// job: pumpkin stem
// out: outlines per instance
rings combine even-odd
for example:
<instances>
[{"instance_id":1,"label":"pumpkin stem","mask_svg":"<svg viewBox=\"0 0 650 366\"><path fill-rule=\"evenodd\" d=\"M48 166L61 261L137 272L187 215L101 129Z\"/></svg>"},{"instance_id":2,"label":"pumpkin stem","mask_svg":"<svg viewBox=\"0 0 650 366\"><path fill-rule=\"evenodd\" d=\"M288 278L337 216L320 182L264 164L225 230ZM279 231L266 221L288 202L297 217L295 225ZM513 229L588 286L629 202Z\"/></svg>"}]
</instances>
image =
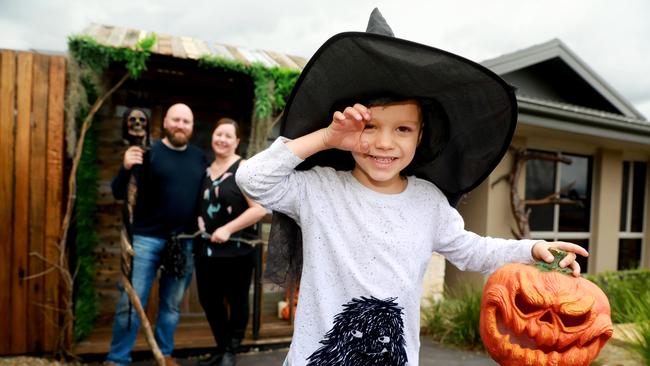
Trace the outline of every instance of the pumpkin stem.
<instances>
[{"instance_id":1,"label":"pumpkin stem","mask_svg":"<svg viewBox=\"0 0 650 366\"><path fill-rule=\"evenodd\" d=\"M548 263L543 260L537 261L536 264L537 267L540 271L545 272L555 271L566 274L570 274L574 271L567 267L562 269L559 264L562 259L567 256L567 252L556 248L549 248L549 251L553 254L554 258L553 263Z\"/></svg>"}]
</instances>

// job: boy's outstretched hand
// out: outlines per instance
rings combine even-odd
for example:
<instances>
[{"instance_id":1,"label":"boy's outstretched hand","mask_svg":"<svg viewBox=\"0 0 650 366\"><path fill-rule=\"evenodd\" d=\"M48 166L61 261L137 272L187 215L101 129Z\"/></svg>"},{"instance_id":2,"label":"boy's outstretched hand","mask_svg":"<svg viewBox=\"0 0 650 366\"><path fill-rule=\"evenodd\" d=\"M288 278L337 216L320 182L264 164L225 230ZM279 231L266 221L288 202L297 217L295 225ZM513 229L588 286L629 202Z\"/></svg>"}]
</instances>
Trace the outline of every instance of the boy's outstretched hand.
<instances>
[{"instance_id":1,"label":"boy's outstretched hand","mask_svg":"<svg viewBox=\"0 0 650 366\"><path fill-rule=\"evenodd\" d=\"M570 267L573 272L573 276L578 277L580 276L580 264L576 261L577 253L587 258L588 253L585 249L578 245L566 242L552 242L540 241L535 243L532 249L532 255L535 260L543 260L548 263L553 262L554 256L549 250L549 248L555 248L563 250L567 252L567 256L559 263L561 268Z\"/></svg>"},{"instance_id":2,"label":"boy's outstretched hand","mask_svg":"<svg viewBox=\"0 0 650 366\"><path fill-rule=\"evenodd\" d=\"M368 143L361 140L361 136L365 128L367 122L371 121L371 113L369 109L363 105L358 103L353 106L345 108L343 111L336 111L333 115L333 119L330 125L324 130L323 137L323 143L326 148L334 148L348 151L366 153L369 148Z\"/></svg>"}]
</instances>

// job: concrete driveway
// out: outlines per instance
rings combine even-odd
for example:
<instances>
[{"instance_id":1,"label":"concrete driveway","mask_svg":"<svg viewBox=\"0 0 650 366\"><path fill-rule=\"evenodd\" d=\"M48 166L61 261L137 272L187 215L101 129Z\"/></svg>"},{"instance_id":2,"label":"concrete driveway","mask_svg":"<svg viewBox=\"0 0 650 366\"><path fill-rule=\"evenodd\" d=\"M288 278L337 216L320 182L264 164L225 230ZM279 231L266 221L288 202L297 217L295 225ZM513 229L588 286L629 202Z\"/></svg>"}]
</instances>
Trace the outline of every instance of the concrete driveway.
<instances>
[{"instance_id":1,"label":"concrete driveway","mask_svg":"<svg viewBox=\"0 0 650 366\"><path fill-rule=\"evenodd\" d=\"M489 356L483 353L464 351L444 347L432 341L428 338L422 336L421 341L420 361L419 364L423 366L433 365L456 366L499 366ZM244 353L239 355L237 365L240 366L281 366L287 352L286 348L267 351L253 351ZM184 366L191 366L195 365L200 356L188 356L184 358L178 358L177 361ZM131 365L138 366L155 366L154 361L143 361L135 362Z\"/></svg>"}]
</instances>

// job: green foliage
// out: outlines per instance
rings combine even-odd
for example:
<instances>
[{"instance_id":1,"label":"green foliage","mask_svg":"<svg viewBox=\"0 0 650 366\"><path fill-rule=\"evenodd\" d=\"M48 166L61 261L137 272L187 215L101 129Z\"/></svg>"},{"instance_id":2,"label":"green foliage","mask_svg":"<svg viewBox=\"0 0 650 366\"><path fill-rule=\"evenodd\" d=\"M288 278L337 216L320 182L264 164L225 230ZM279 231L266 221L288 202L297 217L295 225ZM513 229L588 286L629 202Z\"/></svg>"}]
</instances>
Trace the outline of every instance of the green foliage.
<instances>
[{"instance_id":1,"label":"green foliage","mask_svg":"<svg viewBox=\"0 0 650 366\"><path fill-rule=\"evenodd\" d=\"M298 71L291 69L277 68L268 70L273 74L273 79L275 80L274 99L277 110L282 110L285 106L288 98L300 74Z\"/></svg>"},{"instance_id":2,"label":"green foliage","mask_svg":"<svg viewBox=\"0 0 650 366\"><path fill-rule=\"evenodd\" d=\"M629 349L636 353L643 361L646 365L650 365L650 320L646 320L646 321L638 323L636 326L638 337L638 343L634 343L629 345Z\"/></svg>"},{"instance_id":3,"label":"green foliage","mask_svg":"<svg viewBox=\"0 0 650 366\"><path fill-rule=\"evenodd\" d=\"M237 61L225 59L218 56L204 56L199 59L199 65L205 68L219 68L224 70L237 72L250 76L254 84L255 106L254 114L259 118L265 118L277 114L285 107L287 99L301 72L293 69L274 67L268 68L260 63L254 63L250 65Z\"/></svg>"},{"instance_id":4,"label":"green foliage","mask_svg":"<svg viewBox=\"0 0 650 366\"><path fill-rule=\"evenodd\" d=\"M97 315L97 301L94 280L95 269L94 264L95 259L94 250L98 242L96 231L96 202L98 190L97 183L99 171L96 159L96 134L92 125L86 134L77 172L77 194L75 220L76 226L75 247L76 269L74 296L74 311L75 315L73 335L75 342L88 335L92 329L94 321ZM84 77L82 84L86 90L86 94L90 102L94 101L97 97L96 91L89 79ZM79 120L85 118L88 112L87 107L80 110Z\"/></svg>"},{"instance_id":5,"label":"green foliage","mask_svg":"<svg viewBox=\"0 0 650 366\"><path fill-rule=\"evenodd\" d=\"M258 63L251 65L251 75L253 78L254 83L255 105L255 114L260 118L264 118L272 115L274 108L274 98L273 89L274 87L272 77L265 67Z\"/></svg>"},{"instance_id":6,"label":"green foliage","mask_svg":"<svg viewBox=\"0 0 650 366\"><path fill-rule=\"evenodd\" d=\"M77 62L86 65L96 73L100 73L107 69L112 62L120 62L124 63L130 77L137 79L146 69L146 62L150 55L150 51L156 40L156 36L152 35L143 39L136 44L135 49L127 48L118 48L107 46L100 44L91 37L90 36L71 36L68 40L68 47L70 52Z\"/></svg>"},{"instance_id":7,"label":"green foliage","mask_svg":"<svg viewBox=\"0 0 650 366\"><path fill-rule=\"evenodd\" d=\"M644 314L646 314L645 320L650 320L650 301L646 301L645 304L638 304L638 299L650 299L650 271L646 270L628 270L624 271L610 272L601 273L597 275L588 275L584 277L593 282L601 288L605 293L609 300L612 312L612 321L615 323L629 323L637 321L644 318Z\"/></svg>"},{"instance_id":8,"label":"green foliage","mask_svg":"<svg viewBox=\"0 0 650 366\"><path fill-rule=\"evenodd\" d=\"M98 170L96 155L96 137L92 125L86 134L77 172L75 218L76 231L74 252L76 267L74 294L74 311L75 315L73 335L75 342L88 335L92 329L97 313L97 298L94 281L95 267L95 258L94 249L98 242L96 230L96 210ZM117 48L101 45L89 36L71 36L68 40L69 52L80 69L78 80L74 80L84 92L76 91L75 105L66 107L75 114L69 117L78 125L85 119L89 112L88 107L98 98L97 91L99 87L93 81L93 77L102 73L113 63L123 63L130 77L137 78L146 70L146 63L150 55L150 51L157 38L153 35L138 42L134 48Z\"/></svg>"},{"instance_id":9,"label":"green foliage","mask_svg":"<svg viewBox=\"0 0 650 366\"><path fill-rule=\"evenodd\" d=\"M598 285L607 295L610 303L612 314L612 321L615 323L635 323L638 337L637 343L626 343L625 347L639 355L646 365L650 365L650 288L648 285L650 282L650 271L645 269L611 272L607 272L596 275L589 275L585 277Z\"/></svg>"},{"instance_id":10,"label":"green foliage","mask_svg":"<svg viewBox=\"0 0 650 366\"><path fill-rule=\"evenodd\" d=\"M206 68L219 68L224 70L238 72L243 74L250 75L250 66L238 61L226 59L221 57L204 55L198 61L200 66Z\"/></svg>"},{"instance_id":11,"label":"green foliage","mask_svg":"<svg viewBox=\"0 0 650 366\"><path fill-rule=\"evenodd\" d=\"M480 321L480 310L482 291L470 286L466 286L457 291L451 293L447 299L431 303L424 311L423 327L427 334L431 335L433 339L439 342L464 348L475 349L482 349L483 346L480 337L479 325Z\"/></svg>"}]
</instances>

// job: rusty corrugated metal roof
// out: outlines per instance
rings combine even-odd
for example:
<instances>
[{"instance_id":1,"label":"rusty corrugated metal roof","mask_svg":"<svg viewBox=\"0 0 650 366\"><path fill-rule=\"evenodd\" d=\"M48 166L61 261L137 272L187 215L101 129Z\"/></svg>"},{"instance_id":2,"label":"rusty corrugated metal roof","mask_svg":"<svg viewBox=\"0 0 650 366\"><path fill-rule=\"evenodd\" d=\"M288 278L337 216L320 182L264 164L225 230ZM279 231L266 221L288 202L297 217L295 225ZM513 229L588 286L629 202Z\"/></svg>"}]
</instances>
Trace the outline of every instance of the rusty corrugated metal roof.
<instances>
[{"instance_id":1,"label":"rusty corrugated metal roof","mask_svg":"<svg viewBox=\"0 0 650 366\"><path fill-rule=\"evenodd\" d=\"M186 59L197 59L205 55L221 57L225 59L240 61L246 64L258 62L268 67L279 67L302 70L307 62L304 58L266 50L257 50L217 43L209 44L203 40L188 37L174 36L156 33L156 42L152 49L152 53ZM91 37L101 44L114 47L133 47L141 40L156 32L154 32L107 25L91 24L82 33Z\"/></svg>"}]
</instances>

